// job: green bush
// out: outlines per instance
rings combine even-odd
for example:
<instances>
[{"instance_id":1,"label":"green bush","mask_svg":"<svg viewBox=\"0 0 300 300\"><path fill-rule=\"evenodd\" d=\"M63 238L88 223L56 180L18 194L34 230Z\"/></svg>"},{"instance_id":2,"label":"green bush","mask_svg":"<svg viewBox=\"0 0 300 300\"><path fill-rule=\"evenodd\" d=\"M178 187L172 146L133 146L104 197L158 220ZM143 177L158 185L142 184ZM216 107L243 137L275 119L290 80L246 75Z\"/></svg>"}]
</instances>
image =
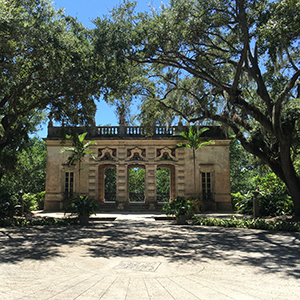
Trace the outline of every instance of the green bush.
<instances>
[{"instance_id":1,"label":"green bush","mask_svg":"<svg viewBox=\"0 0 300 300\"><path fill-rule=\"evenodd\" d=\"M264 177L257 176L253 178L253 182L254 186L258 187L259 191L258 200L259 198L259 210L261 216L270 216L291 215L293 212L293 203L290 197L284 184L273 172ZM239 193L233 193L231 194L233 206L237 213L253 215L253 192L248 191L248 192L244 194Z\"/></svg>"},{"instance_id":2,"label":"green bush","mask_svg":"<svg viewBox=\"0 0 300 300\"><path fill-rule=\"evenodd\" d=\"M89 216L93 214L96 214L96 211L100 211L100 209L98 204L95 199L90 198L87 196L79 196L79 195L72 199L72 200L66 211L76 214L79 216Z\"/></svg>"},{"instance_id":3,"label":"green bush","mask_svg":"<svg viewBox=\"0 0 300 300\"><path fill-rule=\"evenodd\" d=\"M187 201L184 197L180 197L178 196L173 200L164 204L162 211L166 213L169 216L174 216L178 219L181 216L185 216L183 215L190 216L190 217L194 215L195 207L192 201L188 200Z\"/></svg>"},{"instance_id":4,"label":"green bush","mask_svg":"<svg viewBox=\"0 0 300 300\"><path fill-rule=\"evenodd\" d=\"M253 229L270 230L282 231L295 232L300 232L300 222L296 222L274 221L267 221L269 220L259 218L255 219L237 219L233 216L229 219L205 218L201 218L195 217L193 220L193 225L210 226L230 227L241 228Z\"/></svg>"},{"instance_id":5,"label":"green bush","mask_svg":"<svg viewBox=\"0 0 300 300\"><path fill-rule=\"evenodd\" d=\"M233 207L237 213L249 215L252 215L253 213L253 193L249 191L245 194L243 196L240 192L231 194L232 203Z\"/></svg>"},{"instance_id":6,"label":"green bush","mask_svg":"<svg viewBox=\"0 0 300 300\"><path fill-rule=\"evenodd\" d=\"M194 196L190 197L186 200L192 203L194 207L194 211L195 213L199 213L203 211L204 211L205 207L204 206L204 202L202 198L202 197L197 196Z\"/></svg>"},{"instance_id":7,"label":"green bush","mask_svg":"<svg viewBox=\"0 0 300 300\"><path fill-rule=\"evenodd\" d=\"M6 189L1 189L0 192L0 218L9 217L10 217L16 214L17 205L18 203L18 199L17 195L16 195L11 192L4 190Z\"/></svg>"},{"instance_id":8,"label":"green bush","mask_svg":"<svg viewBox=\"0 0 300 300\"><path fill-rule=\"evenodd\" d=\"M23 195L24 207L24 212L30 212L37 209L38 207L38 203L37 194L27 193Z\"/></svg>"},{"instance_id":9,"label":"green bush","mask_svg":"<svg viewBox=\"0 0 300 300\"><path fill-rule=\"evenodd\" d=\"M40 210L43 210L44 208L45 195L45 191L43 191L35 194L36 196L36 198L38 206L37 208Z\"/></svg>"},{"instance_id":10,"label":"green bush","mask_svg":"<svg viewBox=\"0 0 300 300\"><path fill-rule=\"evenodd\" d=\"M272 216L289 215L293 214L293 203L290 196L286 195L280 195L272 193L266 194L263 193L258 196L260 208L260 215L265 216Z\"/></svg>"},{"instance_id":11,"label":"green bush","mask_svg":"<svg viewBox=\"0 0 300 300\"><path fill-rule=\"evenodd\" d=\"M63 226L76 225L78 222L78 218L58 218L56 219L51 217L37 218L26 218L19 217L15 218L4 218L0 219L0 227L15 227L36 226L43 226L48 225L53 226L51 225L59 226Z\"/></svg>"}]
</instances>

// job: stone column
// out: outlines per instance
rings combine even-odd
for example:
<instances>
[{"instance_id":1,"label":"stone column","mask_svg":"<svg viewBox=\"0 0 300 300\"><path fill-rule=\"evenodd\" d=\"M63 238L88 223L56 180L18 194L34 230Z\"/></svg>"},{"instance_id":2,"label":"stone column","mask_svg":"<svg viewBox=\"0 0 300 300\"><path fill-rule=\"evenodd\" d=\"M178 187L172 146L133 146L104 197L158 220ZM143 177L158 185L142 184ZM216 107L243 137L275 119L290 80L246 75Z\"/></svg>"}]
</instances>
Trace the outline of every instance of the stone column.
<instances>
[{"instance_id":1,"label":"stone column","mask_svg":"<svg viewBox=\"0 0 300 300\"><path fill-rule=\"evenodd\" d=\"M176 166L175 172L176 192L176 196L179 196L184 197L185 195L185 167L184 152L184 148L181 148L176 150L176 156L178 160L178 162Z\"/></svg>"},{"instance_id":2,"label":"stone column","mask_svg":"<svg viewBox=\"0 0 300 300\"><path fill-rule=\"evenodd\" d=\"M116 170L116 195L117 209L124 209L124 208L128 201L127 192L127 180L128 182L127 173L127 164L125 164L126 152L126 148L124 147L119 147L118 152L118 156L120 163L117 165Z\"/></svg>"},{"instance_id":3,"label":"stone column","mask_svg":"<svg viewBox=\"0 0 300 300\"><path fill-rule=\"evenodd\" d=\"M149 205L149 209L151 210L155 209L156 203L157 205L156 186L156 166L154 165L146 165L145 168L145 204L148 205Z\"/></svg>"}]
</instances>

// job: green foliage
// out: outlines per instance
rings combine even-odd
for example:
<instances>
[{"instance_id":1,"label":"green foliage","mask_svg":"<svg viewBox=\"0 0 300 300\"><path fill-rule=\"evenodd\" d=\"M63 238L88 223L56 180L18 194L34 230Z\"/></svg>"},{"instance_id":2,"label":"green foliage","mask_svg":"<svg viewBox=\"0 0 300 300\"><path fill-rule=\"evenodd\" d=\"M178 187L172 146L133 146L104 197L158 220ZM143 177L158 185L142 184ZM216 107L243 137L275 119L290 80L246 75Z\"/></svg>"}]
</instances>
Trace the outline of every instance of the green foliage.
<instances>
[{"instance_id":1,"label":"green foliage","mask_svg":"<svg viewBox=\"0 0 300 300\"><path fill-rule=\"evenodd\" d=\"M43 209L43 203L45 195L46 158L47 157L46 144L44 141L36 137L34 137L23 143L19 150L15 152L13 156L14 162L12 162L10 166L5 168L5 174L0 183L0 189L1 193L0 198L0 210L2 215L15 215L20 209L19 197L20 186L22 186L22 190L25 191L25 213L35 209ZM0 152L0 156L5 157L4 153L8 154L6 148L5 151ZM8 165L10 161L6 155L7 163Z\"/></svg>"},{"instance_id":2,"label":"green foliage","mask_svg":"<svg viewBox=\"0 0 300 300\"><path fill-rule=\"evenodd\" d=\"M134 95L140 95L143 103L142 112L147 115L151 126L165 118L154 109L163 107L164 111L170 111L171 121L175 115L193 123L198 122L204 124L209 120L216 125L222 125L225 131L233 134L244 149L265 163L286 184L292 197L296 214L300 216L300 181L294 160L299 156L299 105L295 105L300 94L299 47L300 32L299 27L300 6L298 0L269 1L205 0L174 0L158 9L143 13L136 13L135 8L136 3L125 2L111 12L110 18L96 20L95 40L109 51L126 66L127 63L137 67L129 71L128 78L131 74L130 87L135 84ZM243 186L238 190L238 179L233 192L247 192Z\"/></svg>"},{"instance_id":3,"label":"green foliage","mask_svg":"<svg viewBox=\"0 0 300 300\"><path fill-rule=\"evenodd\" d=\"M89 216L97 213L95 212L100 210L99 206L95 200L86 196L77 196L72 199L70 204L66 211L67 212L71 212L76 214L79 216Z\"/></svg>"},{"instance_id":4,"label":"green foliage","mask_svg":"<svg viewBox=\"0 0 300 300\"><path fill-rule=\"evenodd\" d=\"M34 194L36 195L36 197L38 206L37 209L42 210L44 209L45 195L45 191L43 191L39 193Z\"/></svg>"},{"instance_id":5,"label":"green foliage","mask_svg":"<svg viewBox=\"0 0 300 300\"><path fill-rule=\"evenodd\" d=\"M30 212L38 209L42 210L44 206L45 195L45 191L41 191L43 192L35 193L36 194L30 193L26 193L21 197L23 197L24 205L24 212Z\"/></svg>"},{"instance_id":6,"label":"green foliage","mask_svg":"<svg viewBox=\"0 0 300 300\"><path fill-rule=\"evenodd\" d=\"M73 147L66 147L62 149L61 149L60 153L70 152L71 154L68 158L68 166L78 163L78 167L79 177L78 181L79 189L79 193L80 195L81 181L80 183L81 178L80 174L81 170L81 163L83 159L86 155L90 155L94 158L94 151L90 151L86 150L91 146L96 144L96 143L92 141L85 143L85 138L87 134L87 132L83 133L79 135L77 131L73 129L72 135L66 135L66 139L71 139Z\"/></svg>"},{"instance_id":7,"label":"green foliage","mask_svg":"<svg viewBox=\"0 0 300 300\"><path fill-rule=\"evenodd\" d=\"M128 175L129 185L130 201L135 202L142 202L144 201L145 183L145 169L136 167L138 168L130 168L129 171L129 177Z\"/></svg>"},{"instance_id":8,"label":"green foliage","mask_svg":"<svg viewBox=\"0 0 300 300\"><path fill-rule=\"evenodd\" d=\"M3 189L0 189L0 218L9 217L13 217L11 216L15 215L18 202L18 196L9 190L5 188L1 188Z\"/></svg>"},{"instance_id":9,"label":"green foliage","mask_svg":"<svg viewBox=\"0 0 300 300\"><path fill-rule=\"evenodd\" d=\"M265 170L265 165L262 165L245 151L237 139L233 139L230 143L230 167L231 189L232 193L236 193L240 192L241 194L245 194L249 191L255 191L256 187L253 182L253 177L259 175L264 176L265 174L270 172L270 169Z\"/></svg>"},{"instance_id":10,"label":"green foliage","mask_svg":"<svg viewBox=\"0 0 300 300\"><path fill-rule=\"evenodd\" d=\"M205 201L202 201L204 200L200 197L194 196L193 197L189 197L187 200L191 202L192 203L193 203L194 208L194 212L196 213L200 213L200 212L205 210L206 209L205 205Z\"/></svg>"},{"instance_id":11,"label":"green foliage","mask_svg":"<svg viewBox=\"0 0 300 300\"><path fill-rule=\"evenodd\" d=\"M116 199L116 168L107 168L106 167L104 176L105 178L105 184L104 188L105 192L105 197L106 201L115 201Z\"/></svg>"},{"instance_id":12,"label":"green foliage","mask_svg":"<svg viewBox=\"0 0 300 300\"><path fill-rule=\"evenodd\" d=\"M75 130L72 135L66 135L66 139L71 139L73 147L68 147L61 149L60 153L70 152L71 154L68 158L68 165L70 166L77 163L78 161L79 165L81 164L83 158L87 155L91 155L92 156L92 158L95 153L92 151L87 151L88 147L93 146L91 145L96 145L96 143L92 141L90 141L86 143L84 141L86 137L87 133L87 132L84 133L79 135ZM80 166L79 167L80 170Z\"/></svg>"},{"instance_id":13,"label":"green foliage","mask_svg":"<svg viewBox=\"0 0 300 300\"><path fill-rule=\"evenodd\" d=\"M108 80L109 74L115 70L106 59L107 53L94 53L94 45L89 31L73 17L65 15L63 9L56 10L50 0L23 0L19 1L9 0L0 2L0 91L0 180L14 160L14 153L20 150L23 143L28 139L28 135L37 130L38 124L45 119L45 114L50 113L51 118L65 125L86 125L91 124L96 108L94 100L109 88L113 80ZM121 80L121 76L114 75Z\"/></svg>"},{"instance_id":14,"label":"green foliage","mask_svg":"<svg viewBox=\"0 0 300 300\"><path fill-rule=\"evenodd\" d=\"M300 7L299 1L295 0L282 0L278 1L272 2L270 6L270 10L264 14L264 18L262 18L266 23L259 28L260 34L261 39L259 40L261 47L267 47L271 56L273 60L276 60L276 55L281 52L285 48L291 46L293 42L299 38L300 34L300 19L299 15Z\"/></svg>"},{"instance_id":15,"label":"green foliage","mask_svg":"<svg viewBox=\"0 0 300 300\"><path fill-rule=\"evenodd\" d=\"M41 192L45 190L46 164L47 155L46 144L44 141L36 137L34 137L23 143L19 150L14 152L14 162L7 168L5 168L5 174L0 184L0 189L4 188L8 189L13 193L18 193L21 185L23 190L27 193L36 193ZM11 160L6 157L9 163ZM1 151L0 154L1 157Z\"/></svg>"},{"instance_id":16,"label":"green foliage","mask_svg":"<svg viewBox=\"0 0 300 300\"><path fill-rule=\"evenodd\" d=\"M252 178L253 182L253 186L259 188L259 193L258 197L259 201L259 207L260 215L265 216L272 216L289 215L293 214L293 204L284 184L273 172L264 177L257 176ZM253 192L256 190L254 189L243 194L239 193L231 193L233 206L237 213L245 214L250 215L253 213Z\"/></svg>"},{"instance_id":17,"label":"green foliage","mask_svg":"<svg viewBox=\"0 0 300 300\"><path fill-rule=\"evenodd\" d=\"M37 226L66 226L75 225L79 222L77 218L54 218L50 217L38 218L24 218L18 217L16 218L0 218L0 227L16 227Z\"/></svg>"},{"instance_id":18,"label":"green foliage","mask_svg":"<svg viewBox=\"0 0 300 300\"><path fill-rule=\"evenodd\" d=\"M271 221L264 219L256 218L258 219L237 219L233 216L229 219L207 218L201 218L195 217L193 220L193 225L208 226L232 227L239 228L270 230L283 231L294 232L300 232L300 222L295 222L275 221Z\"/></svg>"},{"instance_id":19,"label":"green foliage","mask_svg":"<svg viewBox=\"0 0 300 300\"><path fill-rule=\"evenodd\" d=\"M158 168L157 171L157 196L160 197L159 201L162 202L166 202L170 200L170 169L166 168Z\"/></svg>"},{"instance_id":20,"label":"green foliage","mask_svg":"<svg viewBox=\"0 0 300 300\"><path fill-rule=\"evenodd\" d=\"M268 215L273 216L283 215L286 214L291 215L293 212L293 204L291 198L288 194L286 187L282 181L273 173L269 173L266 177L260 177L258 176L254 178L254 184L259 187L260 193L258 197L260 205L260 214L266 216Z\"/></svg>"},{"instance_id":21,"label":"green foliage","mask_svg":"<svg viewBox=\"0 0 300 300\"><path fill-rule=\"evenodd\" d=\"M166 213L169 216L175 216L177 220L178 220L180 216L186 216L191 217L194 215L195 207L192 201L188 200L187 200L183 197L178 197L177 197L173 200L164 204L162 211Z\"/></svg>"},{"instance_id":22,"label":"green foliage","mask_svg":"<svg viewBox=\"0 0 300 300\"><path fill-rule=\"evenodd\" d=\"M194 150L195 151L202 146L212 144L212 142L210 141L206 141L206 139L201 136L202 134L208 130L210 129L206 127L200 128L200 130L198 132L196 125L193 125L189 127L189 131L180 133L180 134L186 141L186 143L181 143L177 145L178 148L185 147L192 149L194 154ZM194 158L194 156L193 155L193 160Z\"/></svg>"},{"instance_id":23,"label":"green foliage","mask_svg":"<svg viewBox=\"0 0 300 300\"><path fill-rule=\"evenodd\" d=\"M253 192L249 191L248 192L242 195L240 192L231 194L232 204L236 212L239 213L247 215L252 215L253 213Z\"/></svg>"},{"instance_id":24,"label":"green foliage","mask_svg":"<svg viewBox=\"0 0 300 300\"><path fill-rule=\"evenodd\" d=\"M208 130L210 129L206 127L204 127L199 129L199 132L197 129L196 125L193 125L189 127L189 131L180 133L180 134L186 141L186 143L180 143L175 147L179 148L186 147L191 149L192 151L192 158L194 166L194 193L196 193L196 165L195 167L196 161L196 150L203 146L213 144L213 141L207 141L207 139L203 137L202 138L202 134Z\"/></svg>"},{"instance_id":25,"label":"green foliage","mask_svg":"<svg viewBox=\"0 0 300 300\"><path fill-rule=\"evenodd\" d=\"M38 208L38 204L37 197L35 194L27 193L23 195L24 207L24 212L30 212L37 209Z\"/></svg>"}]
</instances>

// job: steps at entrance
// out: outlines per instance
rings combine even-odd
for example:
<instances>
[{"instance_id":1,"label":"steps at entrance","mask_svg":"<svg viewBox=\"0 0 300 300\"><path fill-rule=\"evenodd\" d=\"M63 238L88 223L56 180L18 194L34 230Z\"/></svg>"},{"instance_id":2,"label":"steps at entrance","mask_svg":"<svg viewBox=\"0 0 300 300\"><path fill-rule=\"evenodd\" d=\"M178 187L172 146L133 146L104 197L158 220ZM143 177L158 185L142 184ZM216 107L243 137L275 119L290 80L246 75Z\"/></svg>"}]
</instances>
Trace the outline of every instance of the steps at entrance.
<instances>
[{"instance_id":1,"label":"steps at entrance","mask_svg":"<svg viewBox=\"0 0 300 300\"><path fill-rule=\"evenodd\" d=\"M143 212L149 212L149 205L144 203L145 202L139 203L135 203L131 202L126 204L123 211ZM100 210L103 212L118 211L122 211L117 209L118 205L114 202L103 202L105 203L100 203ZM165 203L159 202L161 203L157 203L154 210L150 210L153 211L161 211L164 204Z\"/></svg>"}]
</instances>

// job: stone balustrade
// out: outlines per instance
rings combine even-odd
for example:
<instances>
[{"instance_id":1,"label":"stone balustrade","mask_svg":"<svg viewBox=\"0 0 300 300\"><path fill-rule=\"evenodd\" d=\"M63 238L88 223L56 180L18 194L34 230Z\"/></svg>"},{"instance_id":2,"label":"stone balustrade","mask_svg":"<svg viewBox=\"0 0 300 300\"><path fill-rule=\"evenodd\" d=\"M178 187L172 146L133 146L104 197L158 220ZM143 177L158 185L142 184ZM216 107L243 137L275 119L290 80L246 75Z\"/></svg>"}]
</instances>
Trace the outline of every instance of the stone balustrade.
<instances>
[{"instance_id":1,"label":"stone balustrade","mask_svg":"<svg viewBox=\"0 0 300 300\"><path fill-rule=\"evenodd\" d=\"M151 137L153 138L158 137L162 137L166 138L171 137L178 137L180 132L188 131L189 126L157 126L153 127L152 134L146 131L145 127L135 126L129 126L122 125L118 126L101 126L81 127L77 127L78 134L85 132L89 132L87 137L92 138L105 138L109 137L122 138L130 137L139 138ZM49 124L48 129L48 134L47 138L60 138L65 135L68 131L68 129L64 127L59 127L53 126ZM209 138L224 138L224 133L221 127L217 126L204 126L210 129L202 135Z\"/></svg>"}]
</instances>

